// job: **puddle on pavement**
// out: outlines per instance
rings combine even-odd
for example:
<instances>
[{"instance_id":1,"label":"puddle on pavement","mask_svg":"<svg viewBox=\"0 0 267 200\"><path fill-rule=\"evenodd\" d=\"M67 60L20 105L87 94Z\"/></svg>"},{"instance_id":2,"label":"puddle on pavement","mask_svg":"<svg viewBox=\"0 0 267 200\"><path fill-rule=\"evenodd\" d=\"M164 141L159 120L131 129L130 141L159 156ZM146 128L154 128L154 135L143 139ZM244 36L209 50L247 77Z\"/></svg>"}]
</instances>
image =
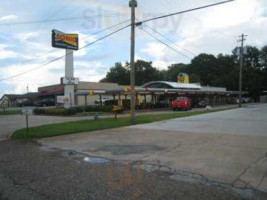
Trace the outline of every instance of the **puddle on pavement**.
<instances>
[{"instance_id":1,"label":"puddle on pavement","mask_svg":"<svg viewBox=\"0 0 267 200\"><path fill-rule=\"evenodd\" d=\"M164 150L164 148L159 146L153 145L107 145L109 146L104 146L99 148L95 150L95 152L100 151L111 152L115 155L120 155L137 154L142 153L148 151L160 151Z\"/></svg>"},{"instance_id":2,"label":"puddle on pavement","mask_svg":"<svg viewBox=\"0 0 267 200\"><path fill-rule=\"evenodd\" d=\"M95 164L104 164L110 162L106 159L94 157L84 157L83 161L84 160L86 162L92 163Z\"/></svg>"},{"instance_id":3,"label":"puddle on pavement","mask_svg":"<svg viewBox=\"0 0 267 200\"><path fill-rule=\"evenodd\" d=\"M98 157L87 156L87 155L73 151L69 150L71 151L64 151L61 153L64 157L68 157L74 160L79 162L80 163L82 161L93 164L105 164L109 162L110 162L110 160Z\"/></svg>"}]
</instances>

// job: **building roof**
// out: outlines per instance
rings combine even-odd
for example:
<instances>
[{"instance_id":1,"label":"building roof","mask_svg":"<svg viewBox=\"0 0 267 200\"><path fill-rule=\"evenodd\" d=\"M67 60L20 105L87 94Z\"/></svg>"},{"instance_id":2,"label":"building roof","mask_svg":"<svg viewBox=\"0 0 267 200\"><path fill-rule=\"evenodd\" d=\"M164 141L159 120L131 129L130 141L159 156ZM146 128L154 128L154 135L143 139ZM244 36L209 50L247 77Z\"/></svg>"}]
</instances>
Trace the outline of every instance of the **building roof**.
<instances>
[{"instance_id":1,"label":"building roof","mask_svg":"<svg viewBox=\"0 0 267 200\"><path fill-rule=\"evenodd\" d=\"M210 86L204 87L202 85L201 91L206 92L227 92L227 89L222 87L208 87Z\"/></svg>"},{"instance_id":2,"label":"building roof","mask_svg":"<svg viewBox=\"0 0 267 200\"><path fill-rule=\"evenodd\" d=\"M147 87L152 87L150 88L154 87L157 88L159 87L162 88L167 87L165 88L181 89L201 89L201 86L197 84L188 84L175 82L159 81L155 81L147 83L140 87L144 88ZM155 87L156 85L157 87Z\"/></svg>"},{"instance_id":3,"label":"building roof","mask_svg":"<svg viewBox=\"0 0 267 200\"><path fill-rule=\"evenodd\" d=\"M5 97L6 97L11 100L21 99L28 98L35 98L39 96L39 93L31 92L33 93L19 94L4 94L1 99L1 100Z\"/></svg>"},{"instance_id":4,"label":"building roof","mask_svg":"<svg viewBox=\"0 0 267 200\"><path fill-rule=\"evenodd\" d=\"M94 82L79 82L79 83L76 87L77 90L102 90L109 89L118 88L119 85L116 83L110 83Z\"/></svg>"},{"instance_id":5,"label":"building roof","mask_svg":"<svg viewBox=\"0 0 267 200\"><path fill-rule=\"evenodd\" d=\"M11 100L19 98L21 98L22 95L14 94L4 94L1 99L1 100L5 97L6 97Z\"/></svg>"}]
</instances>

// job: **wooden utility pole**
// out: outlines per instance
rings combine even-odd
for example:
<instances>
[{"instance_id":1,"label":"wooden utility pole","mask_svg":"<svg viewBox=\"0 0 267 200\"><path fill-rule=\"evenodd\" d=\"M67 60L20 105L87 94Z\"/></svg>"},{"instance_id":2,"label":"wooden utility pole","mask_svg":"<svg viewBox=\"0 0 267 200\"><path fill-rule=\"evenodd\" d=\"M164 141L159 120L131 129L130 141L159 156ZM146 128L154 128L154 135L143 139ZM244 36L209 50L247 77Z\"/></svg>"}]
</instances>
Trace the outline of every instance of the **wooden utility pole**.
<instances>
[{"instance_id":1,"label":"wooden utility pole","mask_svg":"<svg viewBox=\"0 0 267 200\"><path fill-rule=\"evenodd\" d=\"M239 106L241 109L242 105L242 73L244 62L244 42L246 39L244 38L248 36L243 34L239 37L242 38L237 42L241 42L240 53L240 65L239 80Z\"/></svg>"},{"instance_id":2,"label":"wooden utility pole","mask_svg":"<svg viewBox=\"0 0 267 200\"><path fill-rule=\"evenodd\" d=\"M130 77L131 89L131 123L134 124L136 123L135 108L136 104L135 103L135 9L137 6L137 1L135 0L130 0L129 5L131 8L131 59L130 63L131 67Z\"/></svg>"}]
</instances>

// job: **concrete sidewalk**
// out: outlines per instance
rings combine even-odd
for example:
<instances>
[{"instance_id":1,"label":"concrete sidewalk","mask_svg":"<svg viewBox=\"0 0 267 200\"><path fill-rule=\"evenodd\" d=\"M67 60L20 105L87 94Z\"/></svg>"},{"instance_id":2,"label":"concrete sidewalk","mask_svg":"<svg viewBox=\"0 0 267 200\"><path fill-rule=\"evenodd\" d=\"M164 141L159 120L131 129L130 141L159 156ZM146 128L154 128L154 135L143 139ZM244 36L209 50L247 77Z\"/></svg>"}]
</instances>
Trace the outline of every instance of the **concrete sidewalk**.
<instances>
[{"instance_id":1,"label":"concrete sidewalk","mask_svg":"<svg viewBox=\"0 0 267 200\"><path fill-rule=\"evenodd\" d=\"M9 136L15 131L26 127L25 116L17 115L0 115L0 141L8 139ZM29 116L29 127L33 127L43 125L57 123L74 121L87 120L94 120L93 116L67 116L63 117L59 116L45 116L36 115L32 116ZM146 111L138 111L136 115L164 114L173 113L173 111L169 110L158 110L154 111L152 110L148 110ZM236 107L236 105L225 105L223 106L218 106L211 109L223 109ZM99 117L101 118L112 118L115 116L111 114L107 115L103 115ZM126 117L130 115L129 113L124 113L126 114L120 114L120 117ZM196 109L191 110L193 111L200 111L205 109L203 108L198 108Z\"/></svg>"},{"instance_id":2,"label":"concrete sidewalk","mask_svg":"<svg viewBox=\"0 0 267 200\"><path fill-rule=\"evenodd\" d=\"M267 104L262 104L239 109L225 111L180 119L169 120L145 125L141 125L124 128L115 129L63 136L39 140L39 142L49 148L68 149L87 154L93 156L116 160L120 162L135 162L146 163L147 166L162 166L170 171L173 179L186 179L208 183L217 183L244 189L249 188L267 192L267 146L266 123L263 121L267 119ZM153 171L153 167L148 169Z\"/></svg>"}]
</instances>

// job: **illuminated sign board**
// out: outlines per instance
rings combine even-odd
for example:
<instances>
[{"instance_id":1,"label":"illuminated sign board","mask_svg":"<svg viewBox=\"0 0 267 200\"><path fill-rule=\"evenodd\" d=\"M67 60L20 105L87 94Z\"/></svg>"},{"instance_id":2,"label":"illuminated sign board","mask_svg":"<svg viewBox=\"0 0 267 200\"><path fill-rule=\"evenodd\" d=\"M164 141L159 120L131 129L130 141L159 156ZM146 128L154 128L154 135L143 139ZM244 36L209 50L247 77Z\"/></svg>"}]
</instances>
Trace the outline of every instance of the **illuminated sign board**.
<instances>
[{"instance_id":1,"label":"illuminated sign board","mask_svg":"<svg viewBox=\"0 0 267 200\"><path fill-rule=\"evenodd\" d=\"M53 29L55 30L52 30L52 47L59 48L75 50L78 50L79 48L79 41L78 34L66 34L57 30Z\"/></svg>"},{"instance_id":2,"label":"illuminated sign board","mask_svg":"<svg viewBox=\"0 0 267 200\"><path fill-rule=\"evenodd\" d=\"M189 84L189 76L185 73L180 73L178 76L178 83L182 83Z\"/></svg>"}]
</instances>

